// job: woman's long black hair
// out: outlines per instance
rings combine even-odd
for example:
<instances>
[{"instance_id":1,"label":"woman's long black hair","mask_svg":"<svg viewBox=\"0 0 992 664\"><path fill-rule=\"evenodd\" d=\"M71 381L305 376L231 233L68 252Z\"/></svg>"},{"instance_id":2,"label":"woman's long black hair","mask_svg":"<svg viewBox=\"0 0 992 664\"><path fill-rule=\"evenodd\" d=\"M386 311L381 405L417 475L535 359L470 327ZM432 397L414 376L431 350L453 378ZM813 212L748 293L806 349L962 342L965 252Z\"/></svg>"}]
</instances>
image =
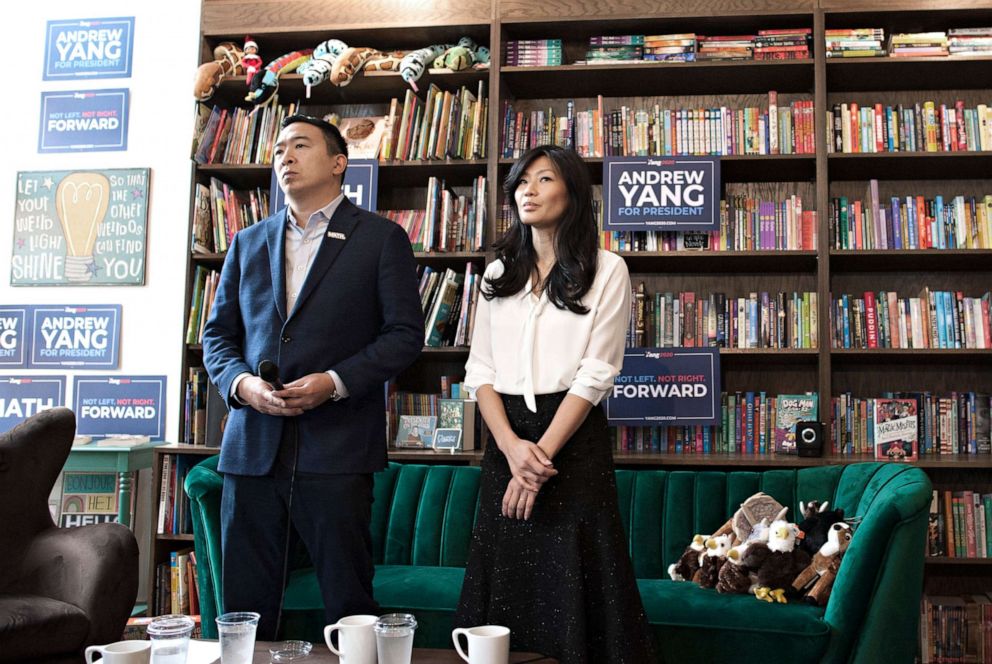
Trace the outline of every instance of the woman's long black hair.
<instances>
[{"instance_id":1,"label":"woman's long black hair","mask_svg":"<svg viewBox=\"0 0 992 664\"><path fill-rule=\"evenodd\" d=\"M566 185L568 196L568 204L556 230L555 241L556 261L547 278L544 287L550 302L560 309L566 308L575 313L586 314L590 310L581 304L581 300L591 288L597 269L598 231L593 212L591 183L586 165L574 150L552 145L542 145L529 150L512 167L504 183L504 191L512 213L512 224L505 234L493 244L496 255L503 263L504 270L502 275L493 279L487 279L482 291L487 300L515 295L525 287L528 280L536 271L537 259L529 227L521 222L514 194L527 168L533 161L542 156L547 157Z\"/></svg>"}]
</instances>

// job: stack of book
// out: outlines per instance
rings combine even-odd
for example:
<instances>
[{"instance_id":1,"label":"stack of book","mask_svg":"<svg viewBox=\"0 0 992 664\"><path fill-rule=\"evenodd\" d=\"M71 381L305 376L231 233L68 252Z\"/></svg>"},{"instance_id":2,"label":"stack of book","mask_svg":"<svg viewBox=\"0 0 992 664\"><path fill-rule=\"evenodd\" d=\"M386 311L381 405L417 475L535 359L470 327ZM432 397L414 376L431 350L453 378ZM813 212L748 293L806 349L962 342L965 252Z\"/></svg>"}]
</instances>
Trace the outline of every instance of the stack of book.
<instances>
[{"instance_id":1,"label":"stack of book","mask_svg":"<svg viewBox=\"0 0 992 664\"><path fill-rule=\"evenodd\" d=\"M220 273L214 270L210 270L201 265L196 267L186 335L186 344L201 344L205 323L209 316L220 279Z\"/></svg>"},{"instance_id":2,"label":"stack of book","mask_svg":"<svg viewBox=\"0 0 992 664\"><path fill-rule=\"evenodd\" d=\"M536 39L508 41L506 45L506 66L556 66L564 64L562 44L562 39Z\"/></svg>"},{"instance_id":3,"label":"stack of book","mask_svg":"<svg viewBox=\"0 0 992 664\"><path fill-rule=\"evenodd\" d=\"M985 663L992 661L992 593L979 593L961 596L924 595L921 606L920 637L920 664Z\"/></svg>"},{"instance_id":4,"label":"stack of book","mask_svg":"<svg viewBox=\"0 0 992 664\"><path fill-rule=\"evenodd\" d=\"M912 419L913 426L903 438L910 444L904 451L924 456L981 455L986 457L991 453L989 414L990 394L963 391L940 394L928 392L886 392L878 397L859 397L847 391L832 397L829 416L832 451L839 454L857 454L874 453L877 458L892 458L887 449L877 449L891 442L892 425L878 426L903 419Z\"/></svg>"},{"instance_id":5,"label":"stack of book","mask_svg":"<svg viewBox=\"0 0 992 664\"><path fill-rule=\"evenodd\" d=\"M589 38L589 45L585 55L585 64L607 64L628 61L640 61L644 53L645 35L615 35L613 36L595 36Z\"/></svg>"},{"instance_id":6,"label":"stack of book","mask_svg":"<svg viewBox=\"0 0 992 664\"><path fill-rule=\"evenodd\" d=\"M912 33L905 33L893 34L890 39L889 48L889 54L894 57L940 57L949 55L947 34L943 30L934 32Z\"/></svg>"},{"instance_id":7,"label":"stack of book","mask_svg":"<svg viewBox=\"0 0 992 664\"><path fill-rule=\"evenodd\" d=\"M416 210L394 210L380 211L381 215L398 223L406 230L415 251L429 252L434 251L448 252L481 251L484 245L484 231L486 223L486 177L478 176L473 183L470 195L458 194L446 186L444 180L432 176L428 179L426 208Z\"/></svg>"},{"instance_id":8,"label":"stack of book","mask_svg":"<svg viewBox=\"0 0 992 664\"><path fill-rule=\"evenodd\" d=\"M211 178L209 186L197 183L195 193L195 208L192 233L192 252L197 253L222 253L226 251L235 233L269 216L269 193L266 189L258 188L251 190L235 190L226 183L216 178Z\"/></svg>"},{"instance_id":9,"label":"stack of book","mask_svg":"<svg viewBox=\"0 0 992 664\"><path fill-rule=\"evenodd\" d=\"M426 265L421 272L420 291L425 318L425 347L467 346L470 342L474 321L474 314L479 294L481 276L471 263L466 263L464 274L448 268L441 272Z\"/></svg>"},{"instance_id":10,"label":"stack of book","mask_svg":"<svg viewBox=\"0 0 992 664\"><path fill-rule=\"evenodd\" d=\"M650 61L690 62L696 60L696 53L697 41L695 33L679 33L675 34L653 35L645 37L643 60Z\"/></svg>"},{"instance_id":11,"label":"stack of book","mask_svg":"<svg viewBox=\"0 0 992 664\"><path fill-rule=\"evenodd\" d=\"M194 136L192 159L199 164L221 163L238 165L247 164L271 164L273 147L283 119L296 112L296 104L282 105L270 104L249 109L240 108L228 109L214 106L207 116L203 117L206 106L198 105L200 111Z\"/></svg>"},{"instance_id":12,"label":"stack of book","mask_svg":"<svg viewBox=\"0 0 992 664\"><path fill-rule=\"evenodd\" d=\"M646 427L614 426L614 449L618 452L647 452L677 454L738 454L743 455L796 454L795 423L801 421L817 421L817 393L772 395L762 391L721 393L721 418L718 426L654 426Z\"/></svg>"},{"instance_id":13,"label":"stack of book","mask_svg":"<svg viewBox=\"0 0 992 664\"><path fill-rule=\"evenodd\" d=\"M882 57L886 55L884 44L884 28L846 28L842 29L826 29L826 57L833 58Z\"/></svg>"},{"instance_id":14,"label":"stack of book","mask_svg":"<svg viewBox=\"0 0 992 664\"><path fill-rule=\"evenodd\" d=\"M992 349L989 308L992 293L988 292L978 296L965 296L962 291L939 291L924 287L917 297L900 297L893 291L865 291L862 295L845 293L831 300L832 348L863 349L889 348L898 349Z\"/></svg>"},{"instance_id":15,"label":"stack of book","mask_svg":"<svg viewBox=\"0 0 992 664\"><path fill-rule=\"evenodd\" d=\"M950 56L992 56L992 27L988 28L965 28L948 30L948 44Z\"/></svg>"},{"instance_id":16,"label":"stack of book","mask_svg":"<svg viewBox=\"0 0 992 664\"><path fill-rule=\"evenodd\" d=\"M754 60L808 59L810 55L811 28L796 28L794 29L777 29L759 30L758 36L754 38Z\"/></svg>"},{"instance_id":17,"label":"stack of book","mask_svg":"<svg viewBox=\"0 0 992 664\"><path fill-rule=\"evenodd\" d=\"M696 56L698 60L747 60L752 59L754 52L754 45L755 35L723 36L705 36L699 35L697 39L698 47Z\"/></svg>"},{"instance_id":18,"label":"stack of book","mask_svg":"<svg viewBox=\"0 0 992 664\"><path fill-rule=\"evenodd\" d=\"M381 161L433 160L486 158L486 127L488 100L485 94L484 81L480 81L475 92L463 86L456 92L443 91L432 82L423 101L408 89L402 104L397 97L391 100L389 111L385 117L382 138L376 145L377 155Z\"/></svg>"},{"instance_id":19,"label":"stack of book","mask_svg":"<svg viewBox=\"0 0 992 664\"><path fill-rule=\"evenodd\" d=\"M977 489L960 491L933 490L929 519L929 555L956 558L992 558L992 494L982 492ZM985 433L988 436L987 418ZM984 660L972 660L980 662Z\"/></svg>"}]
</instances>

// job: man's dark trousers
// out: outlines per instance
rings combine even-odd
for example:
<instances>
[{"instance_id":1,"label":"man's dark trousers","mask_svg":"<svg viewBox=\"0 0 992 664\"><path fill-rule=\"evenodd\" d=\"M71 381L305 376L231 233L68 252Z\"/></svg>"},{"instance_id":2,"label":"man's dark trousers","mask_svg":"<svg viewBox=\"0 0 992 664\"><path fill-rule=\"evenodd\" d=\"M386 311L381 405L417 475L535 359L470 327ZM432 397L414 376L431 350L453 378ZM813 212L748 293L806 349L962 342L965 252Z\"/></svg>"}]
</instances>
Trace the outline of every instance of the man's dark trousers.
<instances>
[{"instance_id":1,"label":"man's dark trousers","mask_svg":"<svg viewBox=\"0 0 992 664\"><path fill-rule=\"evenodd\" d=\"M317 474L297 471L293 480L293 441L283 438L279 455L270 474L258 477L225 474L221 509L224 611L254 611L261 614L257 634L257 640L275 640L284 587L288 530L294 527L313 561L321 561L316 571L325 607L325 624L333 624L346 615L379 614L379 608L372 596L373 563L370 529L373 479L371 474ZM239 543L237 547L228 545L229 541ZM292 504L290 508L290 490L292 486Z\"/></svg>"}]
</instances>

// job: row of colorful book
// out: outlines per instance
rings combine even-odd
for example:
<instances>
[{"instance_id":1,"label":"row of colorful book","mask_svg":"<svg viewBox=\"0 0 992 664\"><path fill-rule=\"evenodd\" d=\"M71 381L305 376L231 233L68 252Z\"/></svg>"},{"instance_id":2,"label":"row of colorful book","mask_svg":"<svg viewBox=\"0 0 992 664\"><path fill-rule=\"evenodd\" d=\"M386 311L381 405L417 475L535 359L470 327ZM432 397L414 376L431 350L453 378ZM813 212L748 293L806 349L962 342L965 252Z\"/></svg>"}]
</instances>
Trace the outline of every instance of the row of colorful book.
<instances>
[{"instance_id":1,"label":"row of colorful book","mask_svg":"<svg viewBox=\"0 0 992 664\"><path fill-rule=\"evenodd\" d=\"M866 291L861 295L845 294L831 299L831 339L833 348L872 349L876 348L917 349L992 349L989 308L992 293L988 292L978 297L966 296L960 291L942 291L925 288L917 297L899 297L895 291Z\"/></svg>"},{"instance_id":2,"label":"row of colorful book","mask_svg":"<svg viewBox=\"0 0 992 664\"><path fill-rule=\"evenodd\" d=\"M203 367L190 367L184 390L184 401L183 436L182 441L186 444L216 447L220 446L228 412L228 405L217 389L211 389L207 372Z\"/></svg>"},{"instance_id":3,"label":"row of colorful book","mask_svg":"<svg viewBox=\"0 0 992 664\"><path fill-rule=\"evenodd\" d=\"M464 272L460 273L450 268L441 271L425 265L420 270L420 292L425 315L425 338L424 345L428 347L443 347L450 346L463 347L469 345L475 320L475 311L478 300L481 275L472 263L466 263Z\"/></svg>"},{"instance_id":4,"label":"row of colorful book","mask_svg":"<svg viewBox=\"0 0 992 664\"><path fill-rule=\"evenodd\" d=\"M505 65L510 66L559 66L564 64L591 65L639 62L693 62L697 60L760 60L805 59L810 57L810 40L813 31L809 28L786 28L759 30L757 34L704 36L695 33L604 35L590 37L583 58L566 64L562 40L558 38L546 39L514 40L507 43Z\"/></svg>"},{"instance_id":5,"label":"row of colorful book","mask_svg":"<svg viewBox=\"0 0 992 664\"><path fill-rule=\"evenodd\" d=\"M945 199L940 194L930 199L921 195L890 198L889 205L883 205L878 192L878 181L870 180L864 200L845 197L833 197L830 202L830 243L833 248L842 250L917 249L992 249L992 193L982 197L958 195Z\"/></svg>"},{"instance_id":6,"label":"row of colorful book","mask_svg":"<svg viewBox=\"0 0 992 664\"><path fill-rule=\"evenodd\" d=\"M710 347L747 349L768 348L792 348L815 349L818 343L816 323L817 317L817 293L813 292L752 292L744 297L729 297L723 293L700 294L693 292L667 292L647 293L644 281L633 288L631 307L632 311L626 344L631 347Z\"/></svg>"},{"instance_id":7,"label":"row of colorful book","mask_svg":"<svg viewBox=\"0 0 992 664\"><path fill-rule=\"evenodd\" d=\"M169 552L169 562L163 562L156 566L154 584L151 615L158 616L172 614L194 615L199 617L200 603L198 584L198 572L196 568L196 553L192 547Z\"/></svg>"},{"instance_id":8,"label":"row of colorful book","mask_svg":"<svg viewBox=\"0 0 992 664\"><path fill-rule=\"evenodd\" d=\"M992 593L977 593L960 596L936 595L925 594L921 602L920 632L920 664L992 664Z\"/></svg>"},{"instance_id":9,"label":"row of colorful book","mask_svg":"<svg viewBox=\"0 0 992 664\"><path fill-rule=\"evenodd\" d=\"M443 179L432 176L428 178L425 208L414 210L392 210L380 211L381 215L394 221L404 228L416 252L453 252L482 251L485 243L487 180L483 175L474 179L468 194L460 194L448 187Z\"/></svg>"},{"instance_id":10,"label":"row of colorful book","mask_svg":"<svg viewBox=\"0 0 992 664\"><path fill-rule=\"evenodd\" d=\"M210 177L209 186L197 182L195 189L191 245L193 253L225 253L235 233L264 219L269 216L269 190L260 187L248 190L238 190L215 177Z\"/></svg>"},{"instance_id":11,"label":"row of colorful book","mask_svg":"<svg viewBox=\"0 0 992 664\"><path fill-rule=\"evenodd\" d=\"M275 140L281 128L281 123L284 118L296 113L296 104L282 105L276 102L263 106L256 106L250 109L238 107L231 109L214 106L208 111L206 105L198 104L193 146L192 159L199 164L271 164Z\"/></svg>"},{"instance_id":12,"label":"row of colorful book","mask_svg":"<svg viewBox=\"0 0 992 664\"><path fill-rule=\"evenodd\" d=\"M190 469L201 460L197 457L191 457L186 455L164 454L162 458L162 472L158 498L159 506L156 533L161 534L192 534L192 521L189 506L188 498L183 488L186 476Z\"/></svg>"},{"instance_id":13,"label":"row of colorful book","mask_svg":"<svg viewBox=\"0 0 992 664\"><path fill-rule=\"evenodd\" d=\"M201 266L197 266L194 273L189 315L187 320L186 339L186 344L197 344L202 343L203 331L210 314L220 279L220 272Z\"/></svg>"},{"instance_id":14,"label":"row of colorful book","mask_svg":"<svg viewBox=\"0 0 992 664\"><path fill-rule=\"evenodd\" d=\"M863 28L829 29L825 30L826 54L827 58L898 57L982 56L992 53L992 28L976 27L922 32L908 32L894 33L886 41L885 28Z\"/></svg>"},{"instance_id":15,"label":"row of colorful book","mask_svg":"<svg viewBox=\"0 0 992 664\"><path fill-rule=\"evenodd\" d=\"M635 108L624 105L617 109L604 110L602 96L598 97L597 108L577 112L572 101L567 102L563 114L555 109L515 110L511 101L504 102L501 136L501 157L517 158L534 146L550 143L574 148L583 157L674 155L724 155L814 154L815 150L813 100L795 100L779 107L777 95L773 90L769 95L769 106L690 108L667 109L658 104L648 108Z\"/></svg>"},{"instance_id":16,"label":"row of colorful book","mask_svg":"<svg viewBox=\"0 0 992 664\"><path fill-rule=\"evenodd\" d=\"M816 393L772 395L762 391L722 392L720 424L715 426L656 426L644 427L618 426L612 427L615 452L647 452L677 454L741 454L745 455L796 454L795 423L817 420L818 402Z\"/></svg>"},{"instance_id":17,"label":"row of colorful book","mask_svg":"<svg viewBox=\"0 0 992 664\"><path fill-rule=\"evenodd\" d=\"M939 152L986 151L992 150L992 103L980 103L968 108L961 99L952 104L940 103L928 100L911 105L877 103L863 104L854 102L833 104L827 115L827 126L830 131L827 143L829 153Z\"/></svg>"},{"instance_id":18,"label":"row of colorful book","mask_svg":"<svg viewBox=\"0 0 992 664\"><path fill-rule=\"evenodd\" d=\"M900 440L905 459L912 459L919 455L943 455L956 454L987 455L991 453L989 409L990 398L989 394L963 391L940 395L929 392L886 393L874 398L857 397L847 391L831 399L831 439L833 452L841 454L864 454L876 451L876 457L884 458L892 457L888 449L895 440Z\"/></svg>"},{"instance_id":19,"label":"row of colorful book","mask_svg":"<svg viewBox=\"0 0 992 664\"><path fill-rule=\"evenodd\" d=\"M934 489L929 516L928 539L928 555L958 558L988 558L992 556L992 493L983 493L978 490L951 491Z\"/></svg>"},{"instance_id":20,"label":"row of colorful book","mask_svg":"<svg viewBox=\"0 0 992 664\"><path fill-rule=\"evenodd\" d=\"M474 92L464 86L455 92L443 90L432 82L422 99L408 89L401 105L396 97L391 100L388 114L385 119L385 130L377 156L383 161L435 160L454 159L486 159L488 102L483 81Z\"/></svg>"},{"instance_id":21,"label":"row of colorful book","mask_svg":"<svg viewBox=\"0 0 992 664\"><path fill-rule=\"evenodd\" d=\"M441 375L439 383L439 391L429 393L400 390L395 380L388 381L385 385L384 401L387 424L387 444L393 445L396 438L400 416L439 416L440 401L449 399L458 400L465 400L467 395L462 382L463 376L449 375Z\"/></svg>"}]
</instances>

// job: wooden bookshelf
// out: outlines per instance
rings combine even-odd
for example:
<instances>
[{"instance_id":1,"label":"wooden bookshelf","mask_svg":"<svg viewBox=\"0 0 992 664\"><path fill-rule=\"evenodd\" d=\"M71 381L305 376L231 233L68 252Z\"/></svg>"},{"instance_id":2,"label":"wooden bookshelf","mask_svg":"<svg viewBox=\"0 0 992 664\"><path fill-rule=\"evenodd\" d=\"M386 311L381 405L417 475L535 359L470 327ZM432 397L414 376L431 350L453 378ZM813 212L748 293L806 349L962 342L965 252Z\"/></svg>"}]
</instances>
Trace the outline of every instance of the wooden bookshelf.
<instances>
[{"instance_id":1,"label":"wooden bookshelf","mask_svg":"<svg viewBox=\"0 0 992 664\"><path fill-rule=\"evenodd\" d=\"M489 100L487 160L380 163L380 209L410 208L431 174L462 185L483 174L489 182L487 242L493 238L504 198L500 187L514 160L500 157L503 103L524 109L557 108L574 98L577 109L592 108L600 94L607 110L648 97L698 101L700 105L747 105L774 89L782 96L814 100L816 154L721 157L724 182L806 183L815 191L807 206L817 211L819 241L815 251L693 252L621 252L635 281L646 280L650 291L726 292L729 297L756 290L817 292L818 349L722 349L724 390L767 390L769 394L817 391L823 420L829 416L831 397L843 392L874 397L885 391L992 391L992 350L831 349L830 295L883 289L916 295L924 286L976 295L992 288L992 250L840 251L830 245L830 200L835 188L864 187L872 177L906 193L939 189L950 195L992 194L992 152L828 153L826 114L833 104L957 98L992 101L992 58L882 58L834 60L824 56L824 31L829 28L881 27L890 33L989 25L988 3L981 0L888 0L867 4L859 0L705 0L688 8L675 0L537 3L526 0L439 0L426 16L421 7L392 0L373 0L372 5L327 7L313 0L261 0L244 6L225 0L203 0L200 62L218 42L253 36L266 59L335 37L348 44L413 49L466 35L491 48L490 69L454 75L428 73L417 83L423 91L432 81L446 90L485 81ZM639 33L751 34L762 28L812 27L812 56L809 60L577 65L590 35ZM736 469L796 468L867 461L869 457L831 454L816 458L775 455L685 455L622 452L615 455L617 466ZM913 463L926 470L938 488L991 490L992 455L927 456ZM397 76L358 76L344 89L324 84L312 90L309 103L326 105L383 104L404 94L407 86ZM986 560L936 558L927 560L927 591L952 593L973 588L992 590L991 568ZM437 377L462 371L466 348L428 349L398 381L402 390L435 390ZM502 66L507 41L561 37L565 64L551 67ZM191 180L200 182L216 177L238 187L269 187L270 166L195 166ZM472 264L480 268L495 256L491 252L417 253L418 262L441 268ZM390 459L414 463L479 463L481 451L453 455L415 450L390 450ZM232 79L223 82L215 102L245 107L243 81ZM301 77L293 73L280 80L280 102L305 101ZM189 255L188 273L198 265L219 269L224 255ZM202 362L200 347L184 345L184 369ZM585 158L594 183L602 183L602 158ZM168 543L153 546L152 574Z\"/></svg>"}]
</instances>

